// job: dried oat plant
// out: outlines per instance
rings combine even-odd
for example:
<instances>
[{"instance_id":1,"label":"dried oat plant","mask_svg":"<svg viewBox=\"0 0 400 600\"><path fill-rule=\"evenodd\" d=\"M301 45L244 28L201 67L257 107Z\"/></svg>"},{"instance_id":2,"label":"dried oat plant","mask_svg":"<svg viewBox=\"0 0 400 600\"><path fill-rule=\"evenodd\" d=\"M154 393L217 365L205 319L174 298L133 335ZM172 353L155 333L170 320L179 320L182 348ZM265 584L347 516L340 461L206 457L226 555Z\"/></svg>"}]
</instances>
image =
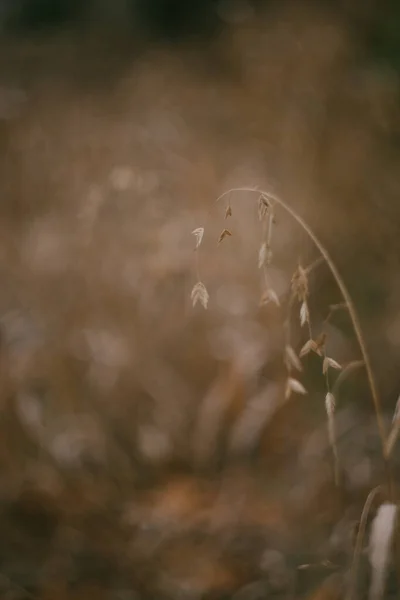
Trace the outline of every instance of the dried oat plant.
<instances>
[{"instance_id":1,"label":"dried oat plant","mask_svg":"<svg viewBox=\"0 0 400 600\"><path fill-rule=\"evenodd\" d=\"M385 464L388 487L392 488L389 462L391 453L400 431L400 422L396 413L392 429L387 439L383 417L382 406L370 359L357 312L349 292L335 264L325 247L307 223L290 205L275 194L251 187L241 187L227 190L216 199L217 204L226 199L225 219L232 216L231 197L236 193L244 192L256 195L258 203L258 214L261 225L261 239L258 256L258 266L262 273L263 283L263 292L261 296L261 305L272 303L280 308L281 300L272 286L268 271L273 258L272 247L272 238L276 208L283 209L299 225L316 247L321 256L312 266L304 267L299 263L291 281L291 285L287 316L284 321L285 335L285 363L287 374L285 389L285 401L294 393L305 395L307 391L302 383L294 376L293 371L303 371L302 359L312 352L321 358L321 369L325 382L325 404L329 440L334 460L335 483L339 485L339 460L335 428L335 410L339 385L356 367L364 366L370 390ZM313 332L309 301L309 272L322 261L326 262L343 297L343 302L329 307L329 313L325 320L326 324L336 311L344 309L348 311L361 353L361 360L353 361L342 369L342 365L326 353L326 334L323 330L319 335L315 336ZM196 237L196 281L191 294L193 306L199 301L205 309L208 305L209 294L200 277L198 255L204 234L204 227L199 227L192 232ZM291 314L297 302L299 306L299 319L301 327L307 329L307 340L297 354L291 342ZM219 238L219 243L232 234L229 229L224 228ZM332 381L331 371L340 371L339 377Z\"/></svg>"},{"instance_id":2,"label":"dried oat plant","mask_svg":"<svg viewBox=\"0 0 400 600\"><path fill-rule=\"evenodd\" d=\"M259 220L261 227L261 236L258 257L258 267L262 274L262 291L260 305L274 304L279 310L283 308L281 299L273 287L269 269L273 259L272 244L273 227L276 222L276 207L285 210L303 230L319 251L320 256L312 265L304 266L299 262L291 280L286 316L283 320L285 346L284 351L284 361L286 372L284 398L285 402L294 394L307 395L307 390L295 374L304 371L303 362L311 352L321 359L321 370L325 383L325 406L329 443L333 454L335 484L340 485L340 466L336 435L335 412L339 389L343 381L357 369L365 368L375 414L384 463L389 502L380 506L371 528L369 551L371 570L370 600L379 600L383 597L392 541L398 542L395 535L397 510L390 465L390 458L400 433L400 400L398 400L394 414L391 430L386 434L381 401L366 344L356 309L349 292L334 262L326 249L305 220L288 204L277 195L254 188L231 188L220 195L216 202L227 200L225 220L232 216L231 198L234 193L245 192L257 195ZM344 310L348 312L360 349L361 357L343 366L326 352L327 333L323 330L315 336L309 300L310 293L309 274L322 262L326 263L342 295L343 302L331 305L324 321L325 326L337 311ZM360 560L363 550L368 518L377 495L383 488L379 486L371 491L365 503L357 533L347 588L346 600L355 599ZM204 237L204 227L192 231L196 238L196 282L192 290L193 306L199 301L204 308L208 308L209 294L200 276L198 251ZM298 352L291 338L291 324L296 306L300 327L307 331L307 340ZM224 228L219 237L218 243L233 235L229 229ZM338 375L332 379L332 372Z\"/></svg>"}]
</instances>

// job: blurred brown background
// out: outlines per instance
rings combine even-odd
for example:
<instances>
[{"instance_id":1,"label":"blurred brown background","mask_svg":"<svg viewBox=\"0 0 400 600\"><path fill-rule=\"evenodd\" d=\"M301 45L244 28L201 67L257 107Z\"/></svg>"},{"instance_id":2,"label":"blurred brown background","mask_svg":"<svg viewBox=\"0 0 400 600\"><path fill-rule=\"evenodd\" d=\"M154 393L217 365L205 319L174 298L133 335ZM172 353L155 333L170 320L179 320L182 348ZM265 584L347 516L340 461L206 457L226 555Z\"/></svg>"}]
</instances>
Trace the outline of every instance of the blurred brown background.
<instances>
[{"instance_id":1,"label":"blurred brown background","mask_svg":"<svg viewBox=\"0 0 400 600\"><path fill-rule=\"evenodd\" d=\"M390 425L399 390L398 361L400 353L399 270L399 11L395 3L263 2L193 3L191 11L181 3L139 3L128 13L125 3L84 5L85 10L44 19L46 4L10 6L3 0L4 30L0 42L0 317L1 323L0 506L0 590L3 598L162 598L338 598L352 552L351 533L370 488L382 482L382 460L369 392L362 371L344 385L337 406L337 430L343 484L335 488L324 406L324 384L316 359L307 357L303 381L310 393L281 403L284 383L282 317L275 306L258 307L261 289L257 260L261 232L257 216L257 197L243 191L231 196L230 237L218 244L226 207L214 201L227 188L253 186L279 194L305 218L334 258L356 303ZM285 294L299 257L305 266L319 256L308 239L282 211L277 210L271 276L278 294ZM324 264L312 271L310 307L317 334L330 306L342 300ZM337 314L328 327L328 353L344 364L360 357L347 315ZM191 306L190 292L197 279L192 229L206 228L199 255L200 276L210 294L209 310ZM297 349L306 341L296 323L293 343Z\"/></svg>"}]
</instances>

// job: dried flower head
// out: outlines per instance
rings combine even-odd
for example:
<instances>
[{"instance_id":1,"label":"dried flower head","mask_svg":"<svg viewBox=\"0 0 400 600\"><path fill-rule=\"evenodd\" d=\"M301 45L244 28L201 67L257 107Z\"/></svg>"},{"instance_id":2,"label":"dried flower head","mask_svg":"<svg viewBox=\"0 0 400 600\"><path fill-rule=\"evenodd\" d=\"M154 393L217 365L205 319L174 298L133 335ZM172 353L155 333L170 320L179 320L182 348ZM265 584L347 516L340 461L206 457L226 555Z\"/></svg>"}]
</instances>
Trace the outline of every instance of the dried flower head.
<instances>
[{"instance_id":1,"label":"dried flower head","mask_svg":"<svg viewBox=\"0 0 400 600\"><path fill-rule=\"evenodd\" d=\"M191 293L191 297L193 306L194 307L199 301L206 310L208 306L209 296L208 291L203 283L199 281L194 286Z\"/></svg>"},{"instance_id":2,"label":"dried flower head","mask_svg":"<svg viewBox=\"0 0 400 600\"><path fill-rule=\"evenodd\" d=\"M309 339L300 350L299 356L302 357L312 352L322 357L324 353L326 338L326 333L321 333L315 340Z\"/></svg>"},{"instance_id":3,"label":"dried flower head","mask_svg":"<svg viewBox=\"0 0 400 600\"><path fill-rule=\"evenodd\" d=\"M312 352L318 353L318 348L317 344L314 340L310 339L304 344L299 353L299 356L302 357Z\"/></svg>"},{"instance_id":4,"label":"dried flower head","mask_svg":"<svg viewBox=\"0 0 400 600\"><path fill-rule=\"evenodd\" d=\"M272 258L272 251L270 247L269 247L267 243L263 242L260 247L258 259L258 267L261 268L270 264L271 264Z\"/></svg>"},{"instance_id":5,"label":"dried flower head","mask_svg":"<svg viewBox=\"0 0 400 600\"><path fill-rule=\"evenodd\" d=\"M192 234L195 236L196 240L196 249L200 247L204 234L204 228L200 227L192 231Z\"/></svg>"},{"instance_id":6,"label":"dried flower head","mask_svg":"<svg viewBox=\"0 0 400 600\"><path fill-rule=\"evenodd\" d=\"M332 393L328 392L326 395L325 400L325 404L326 410L328 417L328 419L333 417L335 410L335 408L336 404L335 399Z\"/></svg>"},{"instance_id":7,"label":"dried flower head","mask_svg":"<svg viewBox=\"0 0 400 600\"><path fill-rule=\"evenodd\" d=\"M341 365L333 359L327 356L326 356L323 361L323 374L326 374L329 368L332 368L337 370L341 370Z\"/></svg>"},{"instance_id":8,"label":"dried flower head","mask_svg":"<svg viewBox=\"0 0 400 600\"><path fill-rule=\"evenodd\" d=\"M300 310L300 323L302 327L307 323L309 323L310 318L308 306L307 302L304 300L301 305Z\"/></svg>"},{"instance_id":9,"label":"dried flower head","mask_svg":"<svg viewBox=\"0 0 400 600\"><path fill-rule=\"evenodd\" d=\"M221 233L219 238L218 243L220 243L226 238L224 237L230 236L228 237L232 236L232 232L227 229L224 229Z\"/></svg>"},{"instance_id":10,"label":"dried flower head","mask_svg":"<svg viewBox=\"0 0 400 600\"><path fill-rule=\"evenodd\" d=\"M295 393L303 395L307 394L307 392L303 385L297 380L289 377L286 382L285 395L285 399L289 399L292 393Z\"/></svg>"},{"instance_id":11,"label":"dried flower head","mask_svg":"<svg viewBox=\"0 0 400 600\"><path fill-rule=\"evenodd\" d=\"M272 207L271 201L264 195L260 195L258 202L258 212L259 220L262 221Z\"/></svg>"},{"instance_id":12,"label":"dried flower head","mask_svg":"<svg viewBox=\"0 0 400 600\"><path fill-rule=\"evenodd\" d=\"M309 293L308 278L306 270L300 265L298 266L294 274L293 274L291 282L292 292L298 299L300 301L304 302L306 299Z\"/></svg>"},{"instance_id":13,"label":"dried flower head","mask_svg":"<svg viewBox=\"0 0 400 600\"><path fill-rule=\"evenodd\" d=\"M286 345L285 350L285 363L287 369L289 373L293 368L299 371L302 371L302 365L300 360L293 348L289 345Z\"/></svg>"},{"instance_id":14,"label":"dried flower head","mask_svg":"<svg viewBox=\"0 0 400 600\"><path fill-rule=\"evenodd\" d=\"M260 302L260 306L268 304L272 302L273 303L277 306L280 306L280 302L279 298L277 294L272 288L267 288L263 293Z\"/></svg>"}]
</instances>

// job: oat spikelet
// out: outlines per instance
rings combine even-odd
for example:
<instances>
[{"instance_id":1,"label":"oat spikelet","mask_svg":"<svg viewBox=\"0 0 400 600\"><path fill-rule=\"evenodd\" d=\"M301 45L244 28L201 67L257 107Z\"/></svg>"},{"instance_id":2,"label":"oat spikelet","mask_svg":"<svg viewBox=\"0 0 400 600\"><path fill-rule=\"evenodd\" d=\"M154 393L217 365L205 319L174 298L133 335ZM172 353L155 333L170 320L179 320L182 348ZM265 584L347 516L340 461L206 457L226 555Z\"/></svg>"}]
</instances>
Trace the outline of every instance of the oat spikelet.
<instances>
[{"instance_id":1,"label":"oat spikelet","mask_svg":"<svg viewBox=\"0 0 400 600\"><path fill-rule=\"evenodd\" d=\"M326 356L323 361L323 374L325 375L330 367L337 370L341 370L342 368L340 364L338 362L331 358Z\"/></svg>"},{"instance_id":2,"label":"oat spikelet","mask_svg":"<svg viewBox=\"0 0 400 600\"><path fill-rule=\"evenodd\" d=\"M297 380L289 377L287 380L286 384L285 395L285 399L289 399L293 392L294 393L295 393L303 395L307 394L307 392L303 385Z\"/></svg>"},{"instance_id":3,"label":"oat spikelet","mask_svg":"<svg viewBox=\"0 0 400 600\"><path fill-rule=\"evenodd\" d=\"M198 281L194 286L191 293L191 296L193 307L195 306L197 302L200 302L205 309L208 307L209 295L205 286L202 282Z\"/></svg>"},{"instance_id":4,"label":"oat spikelet","mask_svg":"<svg viewBox=\"0 0 400 600\"><path fill-rule=\"evenodd\" d=\"M224 229L221 233L219 238L218 243L220 243L228 236L232 236L232 234L228 229Z\"/></svg>"},{"instance_id":5,"label":"oat spikelet","mask_svg":"<svg viewBox=\"0 0 400 600\"><path fill-rule=\"evenodd\" d=\"M271 204L267 197L266 197L262 195L259 197L258 204L258 212L259 220L262 221L268 212L271 207Z\"/></svg>"},{"instance_id":6,"label":"oat spikelet","mask_svg":"<svg viewBox=\"0 0 400 600\"><path fill-rule=\"evenodd\" d=\"M306 301L303 301L301 305L300 312L300 323L302 327L307 323L309 323L309 311L308 306Z\"/></svg>"},{"instance_id":7,"label":"oat spikelet","mask_svg":"<svg viewBox=\"0 0 400 600\"><path fill-rule=\"evenodd\" d=\"M396 523L397 509L396 505L389 503L384 503L379 508L371 527L371 531L369 543L369 558L372 570L370 590L369 591L369 600L381 600L384 594L385 584L392 542Z\"/></svg>"},{"instance_id":8,"label":"oat spikelet","mask_svg":"<svg viewBox=\"0 0 400 600\"><path fill-rule=\"evenodd\" d=\"M302 371L302 365L300 360L298 356L292 347L288 344L285 348L285 362L288 372L290 372L293 368L299 371Z\"/></svg>"},{"instance_id":9,"label":"oat spikelet","mask_svg":"<svg viewBox=\"0 0 400 600\"><path fill-rule=\"evenodd\" d=\"M232 209L230 205L228 205L225 212L225 219L226 219L232 216Z\"/></svg>"},{"instance_id":10,"label":"oat spikelet","mask_svg":"<svg viewBox=\"0 0 400 600\"><path fill-rule=\"evenodd\" d=\"M335 410L336 402L335 404L335 399L332 393L327 393L325 400L326 407L326 411L328 416L328 420L332 418L334 414Z\"/></svg>"},{"instance_id":11,"label":"oat spikelet","mask_svg":"<svg viewBox=\"0 0 400 600\"><path fill-rule=\"evenodd\" d=\"M311 339L309 339L304 345L301 349L299 354L300 358L305 356L311 352L316 352L317 354L317 345L315 341Z\"/></svg>"},{"instance_id":12,"label":"oat spikelet","mask_svg":"<svg viewBox=\"0 0 400 600\"><path fill-rule=\"evenodd\" d=\"M259 251L258 262L258 266L260 269L271 264L272 260L272 253L271 249L268 245L268 244L264 242L261 246Z\"/></svg>"},{"instance_id":13,"label":"oat spikelet","mask_svg":"<svg viewBox=\"0 0 400 600\"><path fill-rule=\"evenodd\" d=\"M267 288L263 293L261 298L260 303L261 306L266 305L272 302L274 304L277 306L280 306L280 302L279 298L277 294L272 288Z\"/></svg>"},{"instance_id":14,"label":"oat spikelet","mask_svg":"<svg viewBox=\"0 0 400 600\"><path fill-rule=\"evenodd\" d=\"M292 290L293 294L297 297L299 301L305 301L309 293L308 279L307 272L300 264L296 270L292 278L291 283Z\"/></svg>"},{"instance_id":15,"label":"oat spikelet","mask_svg":"<svg viewBox=\"0 0 400 600\"><path fill-rule=\"evenodd\" d=\"M259 250L258 263L258 268L260 269L266 264L267 250L267 246L265 242L263 242Z\"/></svg>"},{"instance_id":16,"label":"oat spikelet","mask_svg":"<svg viewBox=\"0 0 400 600\"><path fill-rule=\"evenodd\" d=\"M204 235L204 228L200 227L192 231L192 234L195 236L196 240L196 248L197 250L200 246Z\"/></svg>"},{"instance_id":17,"label":"oat spikelet","mask_svg":"<svg viewBox=\"0 0 400 600\"><path fill-rule=\"evenodd\" d=\"M322 333L317 339L313 340L314 339L309 339L300 350L299 356L302 357L312 352L316 354L321 357L323 356L325 346L326 334Z\"/></svg>"}]
</instances>

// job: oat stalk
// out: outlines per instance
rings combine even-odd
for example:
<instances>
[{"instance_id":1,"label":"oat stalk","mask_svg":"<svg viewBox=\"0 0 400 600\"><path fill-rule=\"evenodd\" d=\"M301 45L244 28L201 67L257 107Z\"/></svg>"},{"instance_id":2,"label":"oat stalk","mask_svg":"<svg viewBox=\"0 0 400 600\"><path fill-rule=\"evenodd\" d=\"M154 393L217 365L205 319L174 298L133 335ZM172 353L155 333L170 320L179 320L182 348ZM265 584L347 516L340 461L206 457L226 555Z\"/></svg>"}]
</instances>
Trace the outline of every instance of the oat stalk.
<instances>
[{"instance_id":1,"label":"oat stalk","mask_svg":"<svg viewBox=\"0 0 400 600\"><path fill-rule=\"evenodd\" d=\"M262 191L258 189L249 187L242 187L240 188L233 188L224 192L217 198L217 202L223 198L235 192L243 192L261 194L263 198L269 199L273 203L278 205L286 211L298 224L305 232L315 245L328 266L336 282L344 300L348 310L364 363L375 412L378 429L381 442L383 456L385 460L389 485L391 489L391 479L388 464L388 458L386 444L386 434L382 412L382 407L369 355L362 331L358 315L350 295L344 282L336 266L325 247L319 240L313 231L303 218L288 204L277 195Z\"/></svg>"},{"instance_id":2,"label":"oat stalk","mask_svg":"<svg viewBox=\"0 0 400 600\"><path fill-rule=\"evenodd\" d=\"M368 518L370 513L373 502L380 491L381 493L381 485L371 490L364 505L359 524L356 538L352 564L350 569L348 590L346 595L345 600L353 600L356 595L357 580L358 572L363 546Z\"/></svg>"}]
</instances>

